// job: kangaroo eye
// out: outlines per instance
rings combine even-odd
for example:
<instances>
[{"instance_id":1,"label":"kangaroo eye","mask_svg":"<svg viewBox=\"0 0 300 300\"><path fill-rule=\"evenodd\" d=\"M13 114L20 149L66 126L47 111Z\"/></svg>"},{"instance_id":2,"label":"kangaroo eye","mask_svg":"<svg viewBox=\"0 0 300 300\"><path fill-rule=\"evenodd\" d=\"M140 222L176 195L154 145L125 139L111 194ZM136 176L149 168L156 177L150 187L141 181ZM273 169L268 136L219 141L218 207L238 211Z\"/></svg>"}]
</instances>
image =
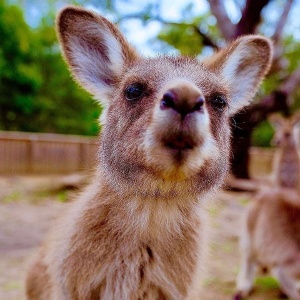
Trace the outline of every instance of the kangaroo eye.
<instances>
[{"instance_id":1,"label":"kangaroo eye","mask_svg":"<svg viewBox=\"0 0 300 300\"><path fill-rule=\"evenodd\" d=\"M130 101L132 100L136 100L144 95L145 90L145 86L143 84L139 83L134 83L130 85L125 89L125 95L126 99Z\"/></svg>"},{"instance_id":2,"label":"kangaroo eye","mask_svg":"<svg viewBox=\"0 0 300 300\"><path fill-rule=\"evenodd\" d=\"M215 96L211 99L211 103L214 108L220 111L225 110L223 109L227 106L227 102L225 96L221 95L217 95Z\"/></svg>"}]
</instances>

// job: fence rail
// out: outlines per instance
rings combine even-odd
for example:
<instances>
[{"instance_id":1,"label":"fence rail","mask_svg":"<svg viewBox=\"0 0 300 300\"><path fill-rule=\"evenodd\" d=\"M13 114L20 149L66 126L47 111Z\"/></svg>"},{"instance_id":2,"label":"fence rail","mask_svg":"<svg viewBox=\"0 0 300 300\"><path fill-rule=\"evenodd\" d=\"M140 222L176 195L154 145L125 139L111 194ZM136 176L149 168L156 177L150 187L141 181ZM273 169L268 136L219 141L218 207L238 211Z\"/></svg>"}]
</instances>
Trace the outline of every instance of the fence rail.
<instances>
[{"instance_id":1,"label":"fence rail","mask_svg":"<svg viewBox=\"0 0 300 300\"><path fill-rule=\"evenodd\" d=\"M87 137L56 134L35 133L13 132L0 132L0 174L12 174L35 173L39 174L46 173L66 173L91 169L94 165L97 148L97 143L95 137Z\"/></svg>"},{"instance_id":2,"label":"fence rail","mask_svg":"<svg viewBox=\"0 0 300 300\"><path fill-rule=\"evenodd\" d=\"M0 131L0 174L28 174L66 173L92 169L95 165L95 161L97 148L97 142L95 137L87 137L57 134L34 133L14 132L8 132ZM252 147L250 153L251 158L250 169L250 173L254 174L263 175L270 173L272 168L272 163L274 151L273 149L256 148Z\"/></svg>"}]
</instances>

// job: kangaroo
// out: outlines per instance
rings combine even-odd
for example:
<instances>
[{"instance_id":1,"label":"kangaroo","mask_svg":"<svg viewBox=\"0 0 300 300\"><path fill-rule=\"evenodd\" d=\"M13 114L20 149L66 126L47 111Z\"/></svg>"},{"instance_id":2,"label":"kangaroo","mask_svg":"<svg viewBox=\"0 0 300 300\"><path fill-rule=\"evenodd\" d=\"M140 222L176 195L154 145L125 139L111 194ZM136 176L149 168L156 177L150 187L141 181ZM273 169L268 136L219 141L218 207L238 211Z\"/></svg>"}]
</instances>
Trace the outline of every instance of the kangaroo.
<instances>
[{"instance_id":1,"label":"kangaroo","mask_svg":"<svg viewBox=\"0 0 300 300\"><path fill-rule=\"evenodd\" d=\"M198 295L200 277L203 272L204 234L203 204L205 199L221 185L228 169L230 137L229 117L250 102L269 67L272 55L272 45L269 39L255 35L241 37L211 57L201 62L197 58L160 56L153 58L144 58L131 47L115 25L96 13L77 7L67 7L58 14L57 29L64 56L75 79L103 105L104 111L101 116L102 130L98 156L99 161L92 182L57 222L29 270L26 285L27 299L73 299L87 300L92 299L195 299Z\"/></svg>"},{"instance_id":2,"label":"kangaroo","mask_svg":"<svg viewBox=\"0 0 300 300\"><path fill-rule=\"evenodd\" d=\"M298 151L299 143L299 129L300 113L296 113L295 115L290 118L284 118L278 114L274 114L269 118L269 122L271 123L275 130L275 134L273 140L273 142L277 147L273 164L274 180L275 185L283 187L299 189L300 177L300 166L299 149Z\"/></svg>"},{"instance_id":3,"label":"kangaroo","mask_svg":"<svg viewBox=\"0 0 300 300\"><path fill-rule=\"evenodd\" d=\"M273 167L274 167L275 187L260 191L250 205L246 214L246 224L241 239L241 269L237 279L237 293L234 299L241 299L247 296L252 289L257 265L267 266L278 280L282 289L290 298L300 300L299 280L300 278L300 196L298 192L300 171L300 163L298 151L299 137L298 124L300 120L300 116L297 112L293 117L286 119L277 114L273 115L268 119L276 130L273 141L278 147L275 155Z\"/></svg>"}]
</instances>

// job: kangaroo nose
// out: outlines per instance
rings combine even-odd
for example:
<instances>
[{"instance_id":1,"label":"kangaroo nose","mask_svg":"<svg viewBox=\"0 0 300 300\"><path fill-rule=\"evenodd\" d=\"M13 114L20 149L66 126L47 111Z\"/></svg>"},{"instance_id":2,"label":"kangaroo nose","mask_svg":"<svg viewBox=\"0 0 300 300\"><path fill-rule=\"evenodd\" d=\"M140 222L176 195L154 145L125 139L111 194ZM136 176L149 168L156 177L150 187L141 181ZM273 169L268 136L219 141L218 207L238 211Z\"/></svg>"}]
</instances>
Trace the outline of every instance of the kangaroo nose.
<instances>
[{"instance_id":1,"label":"kangaroo nose","mask_svg":"<svg viewBox=\"0 0 300 300\"><path fill-rule=\"evenodd\" d=\"M161 109L172 109L179 113L184 118L187 114L192 113L198 111L202 111L204 103L204 97L200 95L199 95L192 97L193 99L184 97L180 97L175 93L174 92L169 90L163 95L160 105Z\"/></svg>"}]
</instances>

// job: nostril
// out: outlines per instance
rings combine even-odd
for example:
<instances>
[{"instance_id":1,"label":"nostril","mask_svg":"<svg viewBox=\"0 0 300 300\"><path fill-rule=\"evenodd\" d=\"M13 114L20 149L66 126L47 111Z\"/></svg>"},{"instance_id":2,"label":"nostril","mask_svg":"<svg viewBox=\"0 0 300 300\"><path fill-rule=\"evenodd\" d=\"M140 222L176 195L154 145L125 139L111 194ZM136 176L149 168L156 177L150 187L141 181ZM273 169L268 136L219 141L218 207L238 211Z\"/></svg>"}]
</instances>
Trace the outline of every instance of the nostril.
<instances>
[{"instance_id":1,"label":"nostril","mask_svg":"<svg viewBox=\"0 0 300 300\"><path fill-rule=\"evenodd\" d=\"M177 112L183 117L184 117L190 113L197 112L201 112L203 111L203 107L205 100L203 96L199 96L194 98L188 96L181 96L179 99L178 96L174 92L169 90L170 91L168 91L164 93L160 103L160 108L163 110L167 109L171 109Z\"/></svg>"},{"instance_id":2,"label":"nostril","mask_svg":"<svg viewBox=\"0 0 300 300\"><path fill-rule=\"evenodd\" d=\"M174 108L175 106L175 101L176 97L175 94L169 91L167 92L163 95L163 97L161 101L161 108Z\"/></svg>"},{"instance_id":3,"label":"nostril","mask_svg":"<svg viewBox=\"0 0 300 300\"><path fill-rule=\"evenodd\" d=\"M193 108L193 111L200 111L202 108L204 104L204 99L203 97L199 97L196 102L196 103Z\"/></svg>"}]
</instances>

